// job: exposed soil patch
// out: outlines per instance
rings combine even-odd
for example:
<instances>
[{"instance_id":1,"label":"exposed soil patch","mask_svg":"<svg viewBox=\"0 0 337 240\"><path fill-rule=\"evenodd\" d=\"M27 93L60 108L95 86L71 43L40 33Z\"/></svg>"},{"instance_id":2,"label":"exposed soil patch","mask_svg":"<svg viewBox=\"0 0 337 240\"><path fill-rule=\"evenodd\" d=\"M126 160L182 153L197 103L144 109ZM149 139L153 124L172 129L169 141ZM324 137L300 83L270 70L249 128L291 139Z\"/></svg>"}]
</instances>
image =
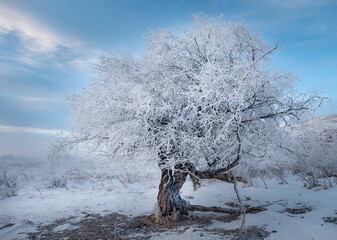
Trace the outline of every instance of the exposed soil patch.
<instances>
[{"instance_id":1,"label":"exposed soil patch","mask_svg":"<svg viewBox=\"0 0 337 240\"><path fill-rule=\"evenodd\" d=\"M52 240L68 238L67 239L106 239L114 239L116 227L119 224L123 223L127 218L126 216L117 213L113 213L103 217L98 215L93 215L87 214L85 219L83 219L76 223L72 221L75 217L71 217L67 219L60 219L49 225L42 225L38 226L38 231L33 233L29 233L29 239L48 239ZM60 231L55 230L67 224L69 224L75 228L64 229ZM111 236L108 238L105 236Z\"/></svg>"},{"instance_id":2,"label":"exposed soil patch","mask_svg":"<svg viewBox=\"0 0 337 240\"><path fill-rule=\"evenodd\" d=\"M7 224L6 224L0 227L0 231L1 230L5 228L10 227L16 224L12 223L9 223Z\"/></svg>"},{"instance_id":3,"label":"exposed soil patch","mask_svg":"<svg viewBox=\"0 0 337 240\"><path fill-rule=\"evenodd\" d=\"M283 211L290 213L291 214L303 214L309 212L313 211L312 210L312 207L302 206L304 207L296 208L287 208Z\"/></svg>"},{"instance_id":4,"label":"exposed soil patch","mask_svg":"<svg viewBox=\"0 0 337 240\"><path fill-rule=\"evenodd\" d=\"M263 227L254 226L250 226L245 229L239 235L239 229L230 230L226 230L219 228L209 229L205 229L205 231L210 232L217 235L218 237L222 236L226 236L231 238L229 239L238 240L262 240L266 238L270 235L270 232L266 231Z\"/></svg>"},{"instance_id":5,"label":"exposed soil patch","mask_svg":"<svg viewBox=\"0 0 337 240\"><path fill-rule=\"evenodd\" d=\"M80 219L73 217L58 220L51 224L38 226L37 232L32 233L28 233L29 239L39 240L46 239L50 240L63 239L89 240L100 239L104 240L115 239L150 239L153 235L157 235L164 232L168 232L171 234L181 234L189 229L195 232L200 232L200 237L207 232L217 236L230 237L234 238L238 233L238 229L232 230L226 230L219 228L211 229L212 221L215 220L225 222L233 221L238 219L238 215L204 214L196 212L187 217L183 217L176 222L168 222L159 224L155 224L150 221L148 216L139 216L134 218L130 218L124 215L118 213L114 213L104 216L87 214L85 219ZM258 240L263 239L270 235L263 228L253 227L249 227L244 232L241 239L247 239Z\"/></svg>"},{"instance_id":6,"label":"exposed soil patch","mask_svg":"<svg viewBox=\"0 0 337 240\"><path fill-rule=\"evenodd\" d=\"M251 227L246 228L242 233L238 235L238 233L234 239L239 240L262 240L266 238L270 235L270 232L267 231L263 228L255 226L251 226Z\"/></svg>"},{"instance_id":7,"label":"exposed soil patch","mask_svg":"<svg viewBox=\"0 0 337 240\"><path fill-rule=\"evenodd\" d=\"M332 223L337 225L337 217L324 217L322 218L325 223Z\"/></svg>"}]
</instances>

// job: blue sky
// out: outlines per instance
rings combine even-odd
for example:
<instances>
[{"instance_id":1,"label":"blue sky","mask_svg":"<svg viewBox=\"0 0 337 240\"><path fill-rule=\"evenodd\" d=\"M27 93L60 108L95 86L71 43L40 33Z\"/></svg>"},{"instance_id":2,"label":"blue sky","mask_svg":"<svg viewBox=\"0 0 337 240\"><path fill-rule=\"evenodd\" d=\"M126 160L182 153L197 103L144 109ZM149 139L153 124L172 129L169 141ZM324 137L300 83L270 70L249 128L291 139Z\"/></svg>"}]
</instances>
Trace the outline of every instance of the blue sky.
<instances>
[{"instance_id":1,"label":"blue sky","mask_svg":"<svg viewBox=\"0 0 337 240\"><path fill-rule=\"evenodd\" d=\"M251 0L233 1L221 0L200 1L178 0L165 1L159 0L126 0L122 1L106 0L93 1L89 0L6 0L0 0L0 155L7 154L22 155L26 154L37 155L47 148L46 139L58 130L67 128L68 109L64 101L66 95L80 90L90 79L91 70L101 55L120 50L131 50L135 56L140 56L145 49L143 35L150 29L187 25L192 22L191 14L203 12L210 16L218 16L222 13L226 21L245 21L254 32L259 32L271 47L276 39L284 43L292 39L290 44L272 56L274 65L295 73L302 81L295 86L305 92L316 89L323 90L323 95L330 98L333 104L337 107L337 0L287 0L279 1L273 0L265 1ZM327 104L317 113L321 115L337 113Z\"/></svg>"}]
</instances>

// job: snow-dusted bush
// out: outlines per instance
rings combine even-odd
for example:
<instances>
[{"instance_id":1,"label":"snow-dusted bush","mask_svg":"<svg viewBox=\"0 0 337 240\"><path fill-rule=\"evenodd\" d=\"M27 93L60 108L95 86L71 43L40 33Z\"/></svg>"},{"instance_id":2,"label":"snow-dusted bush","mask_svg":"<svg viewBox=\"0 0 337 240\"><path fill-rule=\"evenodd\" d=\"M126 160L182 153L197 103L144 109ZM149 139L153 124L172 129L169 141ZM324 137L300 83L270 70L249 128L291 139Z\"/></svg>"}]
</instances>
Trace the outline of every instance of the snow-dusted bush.
<instances>
[{"instance_id":1,"label":"snow-dusted bush","mask_svg":"<svg viewBox=\"0 0 337 240\"><path fill-rule=\"evenodd\" d=\"M14 178L8 178L6 169L5 171L4 169L0 178L0 198L3 197L8 197L15 196L16 194L17 188L16 179Z\"/></svg>"},{"instance_id":2,"label":"snow-dusted bush","mask_svg":"<svg viewBox=\"0 0 337 240\"><path fill-rule=\"evenodd\" d=\"M332 185L329 178L333 177L337 177L337 127L335 123L336 119L335 115L313 119L307 123L304 127L296 129L293 135L296 148L294 150L297 156L290 165L293 173L299 176L308 183L307 186L312 187L321 184L328 186ZM331 118L332 121L324 121L325 117L327 119Z\"/></svg>"},{"instance_id":3,"label":"snow-dusted bush","mask_svg":"<svg viewBox=\"0 0 337 240\"><path fill-rule=\"evenodd\" d=\"M83 189L111 189L113 185L121 186L121 182L125 187L128 184L143 181L150 181L154 179L158 180L159 176L153 171L149 173L150 169L147 167L148 171L141 172L135 169L126 169L125 165L121 166L121 171L116 171L115 166L112 169L111 163L103 161L88 159L87 158L81 159L70 157L65 161L55 161L51 162L41 159L33 159L14 156L6 155L0 157L0 198L9 197L22 194L40 194L49 189L61 188L67 190L80 188Z\"/></svg>"},{"instance_id":4,"label":"snow-dusted bush","mask_svg":"<svg viewBox=\"0 0 337 240\"><path fill-rule=\"evenodd\" d=\"M30 159L25 159L20 157L16 157L11 155L0 156L0 198L4 197L8 197L15 196L20 188L26 184L30 184L41 171L39 163L35 162Z\"/></svg>"}]
</instances>

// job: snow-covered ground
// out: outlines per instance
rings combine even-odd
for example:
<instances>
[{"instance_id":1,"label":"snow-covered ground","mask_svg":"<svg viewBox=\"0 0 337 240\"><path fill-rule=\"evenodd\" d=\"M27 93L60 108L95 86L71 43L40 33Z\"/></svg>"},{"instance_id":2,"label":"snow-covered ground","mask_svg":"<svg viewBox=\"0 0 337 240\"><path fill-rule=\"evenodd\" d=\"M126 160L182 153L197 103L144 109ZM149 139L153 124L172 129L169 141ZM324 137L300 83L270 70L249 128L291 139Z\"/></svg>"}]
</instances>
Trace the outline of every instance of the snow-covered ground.
<instances>
[{"instance_id":1,"label":"snow-covered ground","mask_svg":"<svg viewBox=\"0 0 337 240\"><path fill-rule=\"evenodd\" d=\"M137 167L123 163L116 167L116 163L103 162L98 159L78 158L72 158L66 161L54 163L10 156L0 156L0 240L21 239L29 239L29 233L38 232L40 227L53 225L51 231L58 232L68 231L80 227L81 221L97 215L106 216L115 213L119 213L130 219L138 216L149 215L155 206L160 176L160 170L147 162L134 163ZM253 206L264 206L268 210L254 214L246 214L246 229L254 225L270 234L256 239L295 240L332 240L337 238L337 177L325 175L318 182L322 185L309 189L305 188L303 179L284 175L287 184L280 184L279 176L274 175L276 179L268 179L270 175L264 176L267 188L263 182L262 178L253 179L249 185L239 184L239 189L244 203ZM308 131L316 131L320 134L310 142L310 155L313 162L308 161L309 166L316 168L324 167L330 171L335 171L337 153L335 147L337 143L337 114L314 119ZM206 219L211 219L211 224L204 225L196 224L186 225L151 233L152 239L228 239L221 232L240 228L241 218L227 222L216 213L203 213ZM192 204L208 206L230 207L237 201L232 184L215 181L202 181L202 187L193 192L192 183L188 180L182 188L181 196ZM325 143L320 147L315 147L319 141ZM63 221L54 222L61 219L67 219ZM288 168L286 173L292 173Z\"/></svg>"},{"instance_id":2,"label":"snow-covered ground","mask_svg":"<svg viewBox=\"0 0 337 240\"><path fill-rule=\"evenodd\" d=\"M117 181L111 181L111 185L93 189L90 184L66 190L61 188L40 190L40 192L22 191L16 196L0 200L0 239L24 239L28 236L24 233L36 231L36 227L41 224L47 225L58 219L74 216L73 223L81 220L89 214L99 214L104 215L114 212L129 216L134 216L150 214L155 204L156 198L158 181L153 180L149 182L131 184L125 187ZM287 240L292 239L304 240L313 239L322 240L335 239L337 232L337 223L326 223L322 218L327 217L337 218L337 188L322 189L318 188L309 190L303 187L302 183L293 179L288 179L289 184L280 184L275 180L267 180L267 190L262 182L255 180L254 186L248 186L240 185L240 192L245 203L254 206L265 206L268 210L255 214L247 214L246 221L246 227L257 226L265 228L270 234L267 239ZM187 181L182 190L182 197L189 200L193 204L198 204L208 206L217 206L226 207L226 204L237 201L232 184L205 181L201 188L194 192L191 182ZM222 239L221 235L201 229L196 226L192 226L183 232L170 231L153 234L153 239L191 239L195 238L210 239ZM225 230L236 229L240 226L241 219L226 223L215 219L208 229L220 228ZM54 228L55 232L75 227L69 224L64 224ZM301 214L295 214L298 208ZM3 227L9 224L15 224L11 226Z\"/></svg>"}]
</instances>

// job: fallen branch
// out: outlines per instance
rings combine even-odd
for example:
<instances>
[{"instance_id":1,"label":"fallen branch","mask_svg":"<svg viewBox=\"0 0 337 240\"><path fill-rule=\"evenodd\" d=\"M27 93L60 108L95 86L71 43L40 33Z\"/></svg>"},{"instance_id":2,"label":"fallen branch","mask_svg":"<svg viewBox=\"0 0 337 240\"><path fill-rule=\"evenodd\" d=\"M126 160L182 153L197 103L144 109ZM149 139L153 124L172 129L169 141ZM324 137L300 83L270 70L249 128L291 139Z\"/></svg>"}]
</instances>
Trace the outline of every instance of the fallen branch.
<instances>
[{"instance_id":1,"label":"fallen branch","mask_svg":"<svg viewBox=\"0 0 337 240\"><path fill-rule=\"evenodd\" d=\"M240 210L238 209L223 208L214 206L210 207L203 206L199 205L191 205L190 208L191 211L211 212L218 212L223 213L236 214L240 213Z\"/></svg>"},{"instance_id":2,"label":"fallen branch","mask_svg":"<svg viewBox=\"0 0 337 240\"><path fill-rule=\"evenodd\" d=\"M226 213L237 215L241 215L241 209L224 208L215 206L209 207L198 205L190 205L190 206L189 210L192 211L209 212L213 212ZM259 206L257 207L249 207L245 209L245 213L254 213L261 212L267 210L265 207Z\"/></svg>"}]
</instances>

